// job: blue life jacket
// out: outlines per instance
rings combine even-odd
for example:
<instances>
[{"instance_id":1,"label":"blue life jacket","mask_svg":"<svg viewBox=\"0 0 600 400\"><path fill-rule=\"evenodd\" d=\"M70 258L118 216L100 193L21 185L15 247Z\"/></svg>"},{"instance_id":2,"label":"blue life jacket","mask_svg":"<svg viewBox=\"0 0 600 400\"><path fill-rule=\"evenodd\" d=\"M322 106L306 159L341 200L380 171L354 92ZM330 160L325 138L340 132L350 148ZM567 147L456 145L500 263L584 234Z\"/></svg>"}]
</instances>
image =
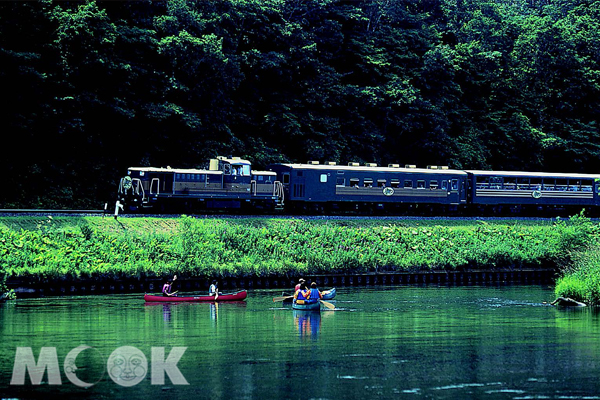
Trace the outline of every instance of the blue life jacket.
<instances>
[{"instance_id":1,"label":"blue life jacket","mask_svg":"<svg viewBox=\"0 0 600 400\"><path fill-rule=\"evenodd\" d=\"M303 294L303 291L301 290L300 289L297 296L297 300L306 300L306 299Z\"/></svg>"},{"instance_id":2,"label":"blue life jacket","mask_svg":"<svg viewBox=\"0 0 600 400\"><path fill-rule=\"evenodd\" d=\"M318 289L311 289L310 292L310 294L307 300L310 303L318 302L320 298Z\"/></svg>"}]
</instances>

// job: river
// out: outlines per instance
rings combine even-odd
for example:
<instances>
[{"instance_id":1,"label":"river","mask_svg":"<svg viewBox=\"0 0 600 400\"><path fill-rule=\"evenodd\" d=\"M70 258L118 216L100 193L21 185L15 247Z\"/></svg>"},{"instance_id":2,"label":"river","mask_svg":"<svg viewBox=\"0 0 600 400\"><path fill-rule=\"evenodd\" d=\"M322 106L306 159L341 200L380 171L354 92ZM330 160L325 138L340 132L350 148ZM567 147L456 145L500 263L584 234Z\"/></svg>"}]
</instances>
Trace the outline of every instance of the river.
<instances>
[{"instance_id":1,"label":"river","mask_svg":"<svg viewBox=\"0 0 600 400\"><path fill-rule=\"evenodd\" d=\"M340 287L334 303L339 310L300 314L273 300L282 290L251 290L247 302L212 304L145 304L141 295L121 295L27 299L0 304L0 398L115 398L140 399L161 398L184 399L363 399L367 398L504 399L600 399L600 315L593 309L558 309L543 303L554 300L551 286L440 286L408 286ZM32 385L29 369L23 373L25 352L17 354L17 348L30 348L36 363L42 347L50 359L40 385ZM132 381L113 379L127 367ZM114 354L131 358L120 361Z\"/></svg>"}]
</instances>

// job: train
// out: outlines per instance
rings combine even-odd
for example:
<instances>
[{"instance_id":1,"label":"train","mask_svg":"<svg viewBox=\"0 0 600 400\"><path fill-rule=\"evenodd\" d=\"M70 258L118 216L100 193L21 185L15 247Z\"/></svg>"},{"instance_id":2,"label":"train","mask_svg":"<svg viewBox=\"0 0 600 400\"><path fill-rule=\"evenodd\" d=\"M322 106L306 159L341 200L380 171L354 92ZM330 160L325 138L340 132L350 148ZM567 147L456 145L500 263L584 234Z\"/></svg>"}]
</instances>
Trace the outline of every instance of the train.
<instances>
[{"instance_id":1,"label":"train","mask_svg":"<svg viewBox=\"0 0 600 400\"><path fill-rule=\"evenodd\" d=\"M334 162L282 163L270 165L263 171L253 170L251 162L235 156L220 156L210 160L208 169L182 169L167 167L129 167L126 175L120 179L117 192L117 208L129 212L183 212L187 213L217 211L233 212L238 211L256 213L284 212L294 214L328 214L461 215L500 215L527 214L549 216L578 213L583 209L590 214L597 213L600 208L600 174L471 170L462 170L432 165L422 168L412 165L389 164L385 168L374 163L341 165Z\"/></svg>"}]
</instances>

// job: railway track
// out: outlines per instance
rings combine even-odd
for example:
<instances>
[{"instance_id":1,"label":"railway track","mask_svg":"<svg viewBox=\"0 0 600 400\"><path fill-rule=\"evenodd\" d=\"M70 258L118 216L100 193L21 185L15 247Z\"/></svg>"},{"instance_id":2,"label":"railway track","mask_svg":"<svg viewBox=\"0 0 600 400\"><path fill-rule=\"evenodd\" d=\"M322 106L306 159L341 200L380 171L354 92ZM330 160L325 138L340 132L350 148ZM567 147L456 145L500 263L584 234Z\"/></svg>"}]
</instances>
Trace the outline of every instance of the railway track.
<instances>
[{"instance_id":1,"label":"railway track","mask_svg":"<svg viewBox=\"0 0 600 400\"><path fill-rule=\"evenodd\" d=\"M105 210L63 210L41 209L0 209L0 215L4 216L8 216L12 214L17 215L59 215L63 214L70 215L87 215L91 214L96 215L101 214L111 215Z\"/></svg>"},{"instance_id":2,"label":"railway track","mask_svg":"<svg viewBox=\"0 0 600 400\"><path fill-rule=\"evenodd\" d=\"M183 215L189 215L198 218L256 219L291 219L314 220L387 220L391 221L406 220L441 220L456 221L460 220L471 221L492 221L503 220L526 221L552 221L557 218L541 217L507 216L499 216L495 217L487 216L409 216L387 215L360 215L356 216L342 215L292 215L288 214L266 215L236 214L223 214L219 213L207 214L137 214L130 213L126 214L119 214L117 218L177 218ZM41 209L0 209L0 217L21 216L50 216L54 217L65 216L79 217L90 216L99 216L114 217L114 215L106 210L63 210ZM598 218L592 218L593 221L598 221Z\"/></svg>"}]
</instances>

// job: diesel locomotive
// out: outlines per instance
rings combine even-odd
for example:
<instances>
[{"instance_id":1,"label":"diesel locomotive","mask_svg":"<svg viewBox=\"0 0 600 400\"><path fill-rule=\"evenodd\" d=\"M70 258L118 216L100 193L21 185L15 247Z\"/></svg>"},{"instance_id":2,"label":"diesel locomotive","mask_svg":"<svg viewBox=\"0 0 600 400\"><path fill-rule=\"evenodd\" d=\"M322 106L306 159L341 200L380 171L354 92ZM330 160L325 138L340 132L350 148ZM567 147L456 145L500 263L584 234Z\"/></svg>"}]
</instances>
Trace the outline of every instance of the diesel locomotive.
<instances>
[{"instance_id":1,"label":"diesel locomotive","mask_svg":"<svg viewBox=\"0 0 600 400\"><path fill-rule=\"evenodd\" d=\"M210 160L209 169L185 169L142 167L130 167L127 175L120 180L118 191L118 205L131 212L150 210L161 212L200 212L204 210L242 210L259 213L280 210L291 213L387 213L399 215L465 215L501 215L525 213L539 215L556 215L579 212L583 208L593 213L600 209L600 175L593 174L501 171L458 170L442 166L429 166L423 169L412 165L389 164L386 168L371 164L360 165L356 163L341 165L332 162L320 163L312 160L305 164L282 163L268 166L266 171L254 171L249 161L236 157L220 157Z\"/></svg>"}]
</instances>

